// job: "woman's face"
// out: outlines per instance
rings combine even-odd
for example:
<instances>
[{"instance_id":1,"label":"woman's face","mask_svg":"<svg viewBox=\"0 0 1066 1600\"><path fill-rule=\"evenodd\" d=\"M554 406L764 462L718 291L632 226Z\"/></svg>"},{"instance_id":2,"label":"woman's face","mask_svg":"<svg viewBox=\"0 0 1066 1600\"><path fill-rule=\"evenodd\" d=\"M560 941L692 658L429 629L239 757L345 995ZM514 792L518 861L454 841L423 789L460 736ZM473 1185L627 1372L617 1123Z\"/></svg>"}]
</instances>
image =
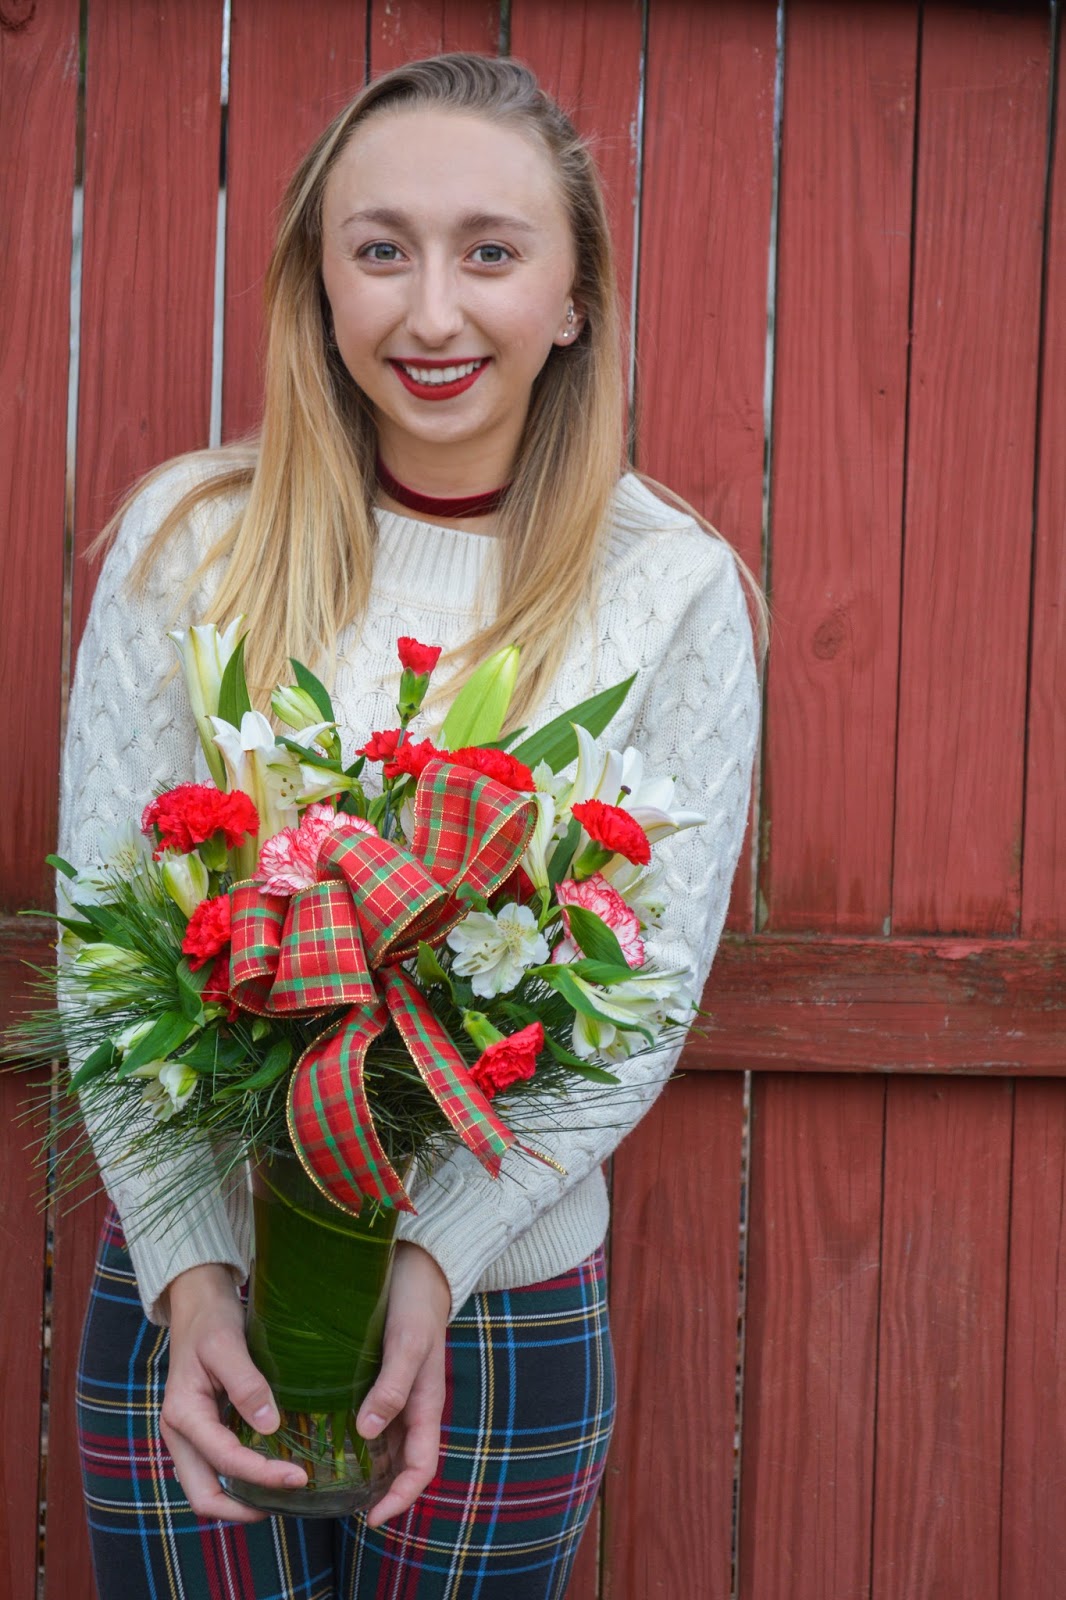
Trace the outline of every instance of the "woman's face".
<instances>
[{"instance_id":1,"label":"woman's face","mask_svg":"<svg viewBox=\"0 0 1066 1600\"><path fill-rule=\"evenodd\" d=\"M532 386L554 344L571 345L581 325L581 308L567 321L575 270L571 231L548 157L530 137L474 114L422 109L377 113L356 129L329 176L324 197L322 270L340 356L374 409L383 459L395 475L431 492L493 487L509 478L529 405Z\"/></svg>"}]
</instances>

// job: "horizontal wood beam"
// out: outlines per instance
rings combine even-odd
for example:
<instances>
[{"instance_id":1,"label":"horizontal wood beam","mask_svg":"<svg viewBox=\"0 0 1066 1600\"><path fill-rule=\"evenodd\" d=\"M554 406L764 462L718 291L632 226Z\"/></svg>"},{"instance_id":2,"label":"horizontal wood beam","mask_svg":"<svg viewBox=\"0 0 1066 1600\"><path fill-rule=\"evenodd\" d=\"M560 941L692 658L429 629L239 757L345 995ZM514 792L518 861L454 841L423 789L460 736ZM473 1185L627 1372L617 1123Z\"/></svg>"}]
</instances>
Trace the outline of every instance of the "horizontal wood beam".
<instances>
[{"instance_id":1,"label":"horizontal wood beam","mask_svg":"<svg viewBox=\"0 0 1066 1600\"><path fill-rule=\"evenodd\" d=\"M724 937L702 1001L710 1016L688 1042L683 1061L685 1070L972 1073L1066 1077L1066 945L1047 942L932 938L873 939L821 936ZM34 1002L27 962L45 966L53 960L53 927L43 918L0 918L0 1014L5 1020Z\"/></svg>"},{"instance_id":2,"label":"horizontal wood beam","mask_svg":"<svg viewBox=\"0 0 1066 1600\"><path fill-rule=\"evenodd\" d=\"M711 1017L685 1048L685 1069L778 1071L972 1073L1045 1076L1066 1075L1066 944L1003 939L728 936L723 939L702 1002Z\"/></svg>"}]
</instances>

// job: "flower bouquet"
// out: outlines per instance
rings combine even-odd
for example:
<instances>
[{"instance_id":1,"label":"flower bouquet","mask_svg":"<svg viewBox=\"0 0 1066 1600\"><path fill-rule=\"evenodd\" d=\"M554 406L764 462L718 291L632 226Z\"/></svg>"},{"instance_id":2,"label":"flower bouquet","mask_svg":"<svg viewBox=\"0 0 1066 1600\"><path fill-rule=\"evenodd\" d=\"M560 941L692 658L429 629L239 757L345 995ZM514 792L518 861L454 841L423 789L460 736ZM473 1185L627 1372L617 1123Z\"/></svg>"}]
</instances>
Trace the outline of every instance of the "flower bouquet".
<instances>
[{"instance_id":1,"label":"flower bouquet","mask_svg":"<svg viewBox=\"0 0 1066 1600\"><path fill-rule=\"evenodd\" d=\"M611 1065L678 1032L694 1011L686 972L657 970L646 961L643 934L663 913L653 844L704 819L673 804L673 778L645 777L639 752L602 750L595 741L627 694L629 681L599 693L535 733L501 736L517 672L516 648L485 661L457 694L435 740L411 738L440 650L401 638L397 728L374 732L346 765L330 694L309 669L294 661L295 683L272 694L276 727L249 703L238 624L173 633L212 783L186 782L149 800L140 831L92 871L50 857L60 876L58 1005L27 1018L14 1033L20 1056L49 1057L66 1046L76 1067L70 1083L98 1140L136 1172L168 1171L158 1211L188 1209L209 1184L252 1180L256 1244L248 1317L249 1352L271 1382L283 1421L275 1434L260 1437L234 1412L231 1425L245 1444L304 1466L309 1486L269 1498L252 1484L228 1483L231 1494L267 1508L330 1516L372 1503L384 1489L386 1469L356 1433L354 1418L377 1370L396 1214L411 1209L410 1178L461 1143L495 1176L509 1147L555 1165L520 1138L532 1112L543 1120L562 1095L619 1092Z\"/></svg>"}]
</instances>

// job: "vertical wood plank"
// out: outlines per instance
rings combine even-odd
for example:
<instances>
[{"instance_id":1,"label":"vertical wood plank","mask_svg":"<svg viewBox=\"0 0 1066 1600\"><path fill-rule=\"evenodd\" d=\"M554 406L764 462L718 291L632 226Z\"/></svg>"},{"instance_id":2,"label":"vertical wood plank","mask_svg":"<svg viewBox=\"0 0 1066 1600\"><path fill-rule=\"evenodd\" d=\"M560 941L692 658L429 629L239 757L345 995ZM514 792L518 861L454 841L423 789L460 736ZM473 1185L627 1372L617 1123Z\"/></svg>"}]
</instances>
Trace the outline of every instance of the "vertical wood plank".
<instances>
[{"instance_id":1,"label":"vertical wood plank","mask_svg":"<svg viewBox=\"0 0 1066 1600\"><path fill-rule=\"evenodd\" d=\"M223 378L222 436L228 440L254 430L260 421L262 397L262 291L282 197L292 171L319 133L363 85L366 75L366 8L361 0L309 0L295 7L286 0L233 0L231 19L230 82L227 133L226 285Z\"/></svg>"},{"instance_id":2,"label":"vertical wood plank","mask_svg":"<svg viewBox=\"0 0 1066 1600\"><path fill-rule=\"evenodd\" d=\"M210 413L214 268L220 133L221 0L178 6L135 0L112 0L89 8L81 365L78 422L75 547L79 556L113 510L117 498L146 471L171 455L207 444ZM73 637L78 642L96 573L80 559L75 563Z\"/></svg>"},{"instance_id":3,"label":"vertical wood plank","mask_svg":"<svg viewBox=\"0 0 1066 1600\"><path fill-rule=\"evenodd\" d=\"M1005 1405L1004 1486L1001 1596L1025 1595L1030 1600L1054 1600L1061 1590L1066 1561L1066 1523L1061 1514L1061 1486L1066 1477L1066 1321L1062 1313L1066 1289L1066 1083L1033 1081L1016 1084Z\"/></svg>"},{"instance_id":4,"label":"vertical wood plank","mask_svg":"<svg viewBox=\"0 0 1066 1600\"><path fill-rule=\"evenodd\" d=\"M884 1081L774 1074L754 1080L744 1392L745 1414L741 1460L739 1591L744 1600L774 1600L787 1595L831 1596L855 1600L870 1594L870 1537L873 1503L873 1413L876 1383Z\"/></svg>"},{"instance_id":5,"label":"vertical wood plank","mask_svg":"<svg viewBox=\"0 0 1066 1600\"><path fill-rule=\"evenodd\" d=\"M787 15L778 239L772 484L774 641L768 667L767 750L763 807L771 844L760 879L769 925L775 932L817 926L850 933L880 932L890 910L898 640L907 372L912 158L918 19L916 4L826 5L820 0L798 0Z\"/></svg>"},{"instance_id":6,"label":"vertical wood plank","mask_svg":"<svg viewBox=\"0 0 1066 1600\"><path fill-rule=\"evenodd\" d=\"M628 346L628 323L632 286L636 190L637 138L643 20L641 0L578 0L564 6L546 6L534 0L511 0L511 53L531 66L546 90L561 104L580 133L590 144L603 182L616 253L620 307Z\"/></svg>"},{"instance_id":7,"label":"vertical wood plank","mask_svg":"<svg viewBox=\"0 0 1066 1600\"><path fill-rule=\"evenodd\" d=\"M696 506L729 539L756 575L761 571L768 256L772 205L776 6L768 0L695 6L684 0L657 0L649 13L645 101L639 305L637 315L637 464ZM729 919L731 927L752 928L750 833L741 857Z\"/></svg>"},{"instance_id":8,"label":"vertical wood plank","mask_svg":"<svg viewBox=\"0 0 1066 1600\"><path fill-rule=\"evenodd\" d=\"M1047 14L1036 7L997 11L933 2L924 8L919 128L896 808L893 926L899 931L1016 932L1019 914L1019 881L1036 392L1049 61Z\"/></svg>"},{"instance_id":9,"label":"vertical wood plank","mask_svg":"<svg viewBox=\"0 0 1066 1600\"><path fill-rule=\"evenodd\" d=\"M660 1102L621 1147L614 1160L611 1311L619 1374L618 1419L607 1472L605 1506L607 1540L602 1585L604 1600L728 1596L730 1586L735 1403L738 1260L743 1084L742 1075L701 1074L677 1079L668 1086Z\"/></svg>"},{"instance_id":10,"label":"vertical wood plank","mask_svg":"<svg viewBox=\"0 0 1066 1600\"><path fill-rule=\"evenodd\" d=\"M371 0L370 38L370 71L374 77L406 62L446 51L470 51L496 55L498 47L500 20L498 0Z\"/></svg>"},{"instance_id":11,"label":"vertical wood plank","mask_svg":"<svg viewBox=\"0 0 1066 1600\"><path fill-rule=\"evenodd\" d=\"M37 1535L42 1406L42 1344L46 1237L42 1173L33 1156L47 1126L44 1114L24 1121L27 1098L47 1094L47 1073L23 1077L0 1073L0 1260L8 1315L4 1316L0 1368L0 1422L5 1446L0 1455L0 1591L7 1600L35 1600L37 1589Z\"/></svg>"},{"instance_id":12,"label":"vertical wood plank","mask_svg":"<svg viewBox=\"0 0 1066 1600\"><path fill-rule=\"evenodd\" d=\"M1036 542L1032 606L1022 930L1027 937L1063 938L1066 934L1066 818L1061 798L1066 794L1066 665L1066 455L1063 444L1066 433L1066 92L1063 85L1066 51L1060 24L1056 129L1048 223Z\"/></svg>"},{"instance_id":13,"label":"vertical wood plank","mask_svg":"<svg viewBox=\"0 0 1066 1600\"><path fill-rule=\"evenodd\" d=\"M874 1596L966 1596L968 1600L1000 1600L999 1584L1005 1318L1011 1163L1012 1085L1006 1081L944 1079L888 1081L887 1098L873 1557Z\"/></svg>"},{"instance_id":14,"label":"vertical wood plank","mask_svg":"<svg viewBox=\"0 0 1066 1600\"><path fill-rule=\"evenodd\" d=\"M3 307L4 336L0 350L0 521L4 530L4 575L8 597L18 597L0 630L0 681L19 690L0 696L0 740L8 776L5 809L7 824L0 834L0 912L50 904L51 885L42 857L54 847L57 811L55 773L60 721L64 539L64 496L72 215L78 63L78 7L75 0L35 9L21 27L0 18L0 139L8 158L0 166L0 211L6 240L0 256L0 303Z\"/></svg>"}]
</instances>

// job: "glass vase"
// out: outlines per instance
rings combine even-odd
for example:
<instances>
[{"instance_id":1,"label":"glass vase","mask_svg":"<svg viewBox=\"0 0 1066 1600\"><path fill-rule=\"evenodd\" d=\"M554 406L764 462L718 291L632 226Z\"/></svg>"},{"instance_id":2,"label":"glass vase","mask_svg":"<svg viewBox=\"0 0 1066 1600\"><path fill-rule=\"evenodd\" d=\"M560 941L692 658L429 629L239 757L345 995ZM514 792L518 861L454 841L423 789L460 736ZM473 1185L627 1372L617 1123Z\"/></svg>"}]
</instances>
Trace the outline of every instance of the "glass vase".
<instances>
[{"instance_id":1,"label":"glass vase","mask_svg":"<svg viewBox=\"0 0 1066 1600\"><path fill-rule=\"evenodd\" d=\"M387 1448L361 1440L354 1419L379 1370L397 1212L365 1204L357 1218L339 1209L314 1186L293 1154L275 1154L252 1167L255 1250L248 1300L247 1337L250 1355L271 1386L282 1419L273 1434L259 1434L231 1407L227 1422L241 1443L270 1459L295 1462L308 1473L304 1489L272 1489L224 1475L222 1485L237 1500L265 1511L302 1516L341 1516L370 1507L381 1497L392 1478Z\"/></svg>"}]
</instances>

